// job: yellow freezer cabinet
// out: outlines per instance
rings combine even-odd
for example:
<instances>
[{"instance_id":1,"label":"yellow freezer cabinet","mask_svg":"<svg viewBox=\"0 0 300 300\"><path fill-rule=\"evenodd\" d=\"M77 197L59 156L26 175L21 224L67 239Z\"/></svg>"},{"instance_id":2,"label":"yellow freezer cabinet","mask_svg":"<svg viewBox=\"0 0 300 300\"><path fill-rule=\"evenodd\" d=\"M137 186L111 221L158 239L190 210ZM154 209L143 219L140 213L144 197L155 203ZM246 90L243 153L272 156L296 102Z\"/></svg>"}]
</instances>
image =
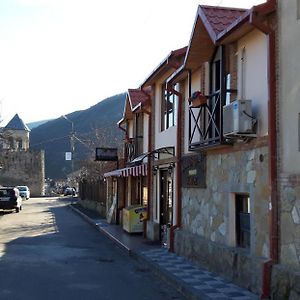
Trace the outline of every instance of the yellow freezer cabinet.
<instances>
[{"instance_id":1,"label":"yellow freezer cabinet","mask_svg":"<svg viewBox=\"0 0 300 300\"><path fill-rule=\"evenodd\" d=\"M130 206L123 209L123 229L128 232L131 233L143 232L143 221L147 216L147 207L143 206L135 205L131 206Z\"/></svg>"}]
</instances>

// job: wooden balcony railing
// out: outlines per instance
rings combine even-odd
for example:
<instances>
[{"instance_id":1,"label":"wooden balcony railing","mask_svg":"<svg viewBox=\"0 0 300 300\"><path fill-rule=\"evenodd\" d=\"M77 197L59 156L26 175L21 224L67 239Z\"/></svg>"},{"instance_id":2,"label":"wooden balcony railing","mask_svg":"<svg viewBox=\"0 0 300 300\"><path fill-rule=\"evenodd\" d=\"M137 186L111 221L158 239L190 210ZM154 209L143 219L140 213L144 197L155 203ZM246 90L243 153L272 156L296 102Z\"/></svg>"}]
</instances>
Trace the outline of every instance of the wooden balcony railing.
<instances>
[{"instance_id":1,"label":"wooden balcony railing","mask_svg":"<svg viewBox=\"0 0 300 300\"><path fill-rule=\"evenodd\" d=\"M125 159L128 164L130 162L143 153L143 137L141 136L137 136L139 137L130 138L125 141Z\"/></svg>"},{"instance_id":2,"label":"wooden balcony railing","mask_svg":"<svg viewBox=\"0 0 300 300\"><path fill-rule=\"evenodd\" d=\"M218 91L208 96L207 97L207 101L203 103L197 103L195 106L191 101L189 109L189 150L198 150L203 148L212 147L224 143L223 134L222 122L223 118L223 106L225 102L225 97L221 97L222 93Z\"/></svg>"}]
</instances>

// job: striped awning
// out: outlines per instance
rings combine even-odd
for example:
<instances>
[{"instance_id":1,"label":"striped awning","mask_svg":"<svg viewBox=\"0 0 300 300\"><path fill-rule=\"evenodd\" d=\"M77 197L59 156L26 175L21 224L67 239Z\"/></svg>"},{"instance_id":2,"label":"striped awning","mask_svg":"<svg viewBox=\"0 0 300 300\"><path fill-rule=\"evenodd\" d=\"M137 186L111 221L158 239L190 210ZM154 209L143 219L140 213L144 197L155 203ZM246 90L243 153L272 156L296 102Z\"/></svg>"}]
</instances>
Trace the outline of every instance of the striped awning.
<instances>
[{"instance_id":1,"label":"striped awning","mask_svg":"<svg viewBox=\"0 0 300 300\"><path fill-rule=\"evenodd\" d=\"M110 172L105 173L104 176L105 177L122 177L135 176L133 177L142 176L147 176L147 164L143 164L141 165L130 167L128 167L121 169L114 170Z\"/></svg>"}]
</instances>

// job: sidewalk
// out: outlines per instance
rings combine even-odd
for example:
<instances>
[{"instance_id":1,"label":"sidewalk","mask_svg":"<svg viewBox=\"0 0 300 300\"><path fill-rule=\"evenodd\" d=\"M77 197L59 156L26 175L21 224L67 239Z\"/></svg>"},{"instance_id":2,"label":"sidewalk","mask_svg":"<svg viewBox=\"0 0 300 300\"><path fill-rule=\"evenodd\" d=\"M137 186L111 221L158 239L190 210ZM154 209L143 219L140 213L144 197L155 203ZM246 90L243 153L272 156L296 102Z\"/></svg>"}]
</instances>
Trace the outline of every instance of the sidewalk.
<instances>
[{"instance_id":1,"label":"sidewalk","mask_svg":"<svg viewBox=\"0 0 300 300\"><path fill-rule=\"evenodd\" d=\"M146 240L140 235L127 233L118 225L108 224L105 219L100 219L96 212L84 208L77 204L71 204L69 207L84 218L88 222L106 235L129 254L142 262L153 272L162 279L169 283L180 292L188 299L221 300L250 300L259 299L258 296L230 282L203 268L194 265L186 259L168 251L160 246L160 244Z\"/></svg>"}]
</instances>

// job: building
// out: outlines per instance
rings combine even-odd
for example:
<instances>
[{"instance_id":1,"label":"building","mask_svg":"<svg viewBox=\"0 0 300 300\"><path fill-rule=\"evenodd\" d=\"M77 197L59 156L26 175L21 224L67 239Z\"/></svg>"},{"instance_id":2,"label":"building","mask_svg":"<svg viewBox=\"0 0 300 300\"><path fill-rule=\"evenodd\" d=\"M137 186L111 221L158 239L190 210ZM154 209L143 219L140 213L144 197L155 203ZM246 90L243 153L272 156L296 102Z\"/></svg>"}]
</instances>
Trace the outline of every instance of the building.
<instances>
[{"instance_id":1,"label":"building","mask_svg":"<svg viewBox=\"0 0 300 300\"><path fill-rule=\"evenodd\" d=\"M149 138L150 118L151 114L150 97L151 90L147 89L129 89L126 95L123 117L118 123L119 128L124 131L124 160L120 166L121 168L104 174L107 184L107 209L108 207L107 218L110 222L112 220L123 226L123 209L138 207L148 207L148 195L149 191L148 186L148 157L151 143ZM143 219L135 230L136 231L143 231ZM147 217L143 208L143 218Z\"/></svg>"},{"instance_id":2,"label":"building","mask_svg":"<svg viewBox=\"0 0 300 300\"><path fill-rule=\"evenodd\" d=\"M300 295L299 283L300 251L299 233L300 219L300 153L300 105L298 99L300 65L297 60L300 47L296 41L299 34L300 1L269 0L248 10L242 9L199 5L188 47L171 52L140 86L139 91L151 87L151 113L148 137L148 153L144 153L143 159L147 158L148 213L144 234L148 239L161 241L163 246L254 292L264 298L285 299L298 299ZM127 196L133 187L127 184Z\"/></svg>"},{"instance_id":3,"label":"building","mask_svg":"<svg viewBox=\"0 0 300 300\"><path fill-rule=\"evenodd\" d=\"M182 98L184 103L182 158L181 221L179 228L175 232L174 251L259 294L264 294L267 285L266 280L270 271L268 267L272 257L271 230L268 219L272 217L269 211L273 185L269 180L270 156L270 138L272 113L268 109L268 103L271 96L268 78L270 73L269 64L270 57L269 38L265 31L273 23L275 7L269 7L265 4L248 10L206 6L199 6L183 68L167 81L169 85L184 84L185 94Z\"/></svg>"},{"instance_id":4,"label":"building","mask_svg":"<svg viewBox=\"0 0 300 300\"><path fill-rule=\"evenodd\" d=\"M30 130L20 117L16 114L8 124L3 128L1 128L1 140L0 161L1 165L0 176L0 184L4 186L26 185L30 188L31 196L37 196L44 195L45 166L44 155L44 151L40 150L31 150L29 146L30 144Z\"/></svg>"},{"instance_id":5,"label":"building","mask_svg":"<svg viewBox=\"0 0 300 300\"><path fill-rule=\"evenodd\" d=\"M277 135L278 163L279 219L279 226L278 230L279 234L278 259L279 264L273 268L273 282L272 291L275 299L300 299L300 278L299 274L300 266L300 151L300 106L299 97L300 87L299 83L300 65L299 61L300 45L298 41L300 37L300 1L291 1L277 0L278 12L278 51L277 56L278 62L277 66L279 70L277 113L278 120Z\"/></svg>"}]
</instances>

